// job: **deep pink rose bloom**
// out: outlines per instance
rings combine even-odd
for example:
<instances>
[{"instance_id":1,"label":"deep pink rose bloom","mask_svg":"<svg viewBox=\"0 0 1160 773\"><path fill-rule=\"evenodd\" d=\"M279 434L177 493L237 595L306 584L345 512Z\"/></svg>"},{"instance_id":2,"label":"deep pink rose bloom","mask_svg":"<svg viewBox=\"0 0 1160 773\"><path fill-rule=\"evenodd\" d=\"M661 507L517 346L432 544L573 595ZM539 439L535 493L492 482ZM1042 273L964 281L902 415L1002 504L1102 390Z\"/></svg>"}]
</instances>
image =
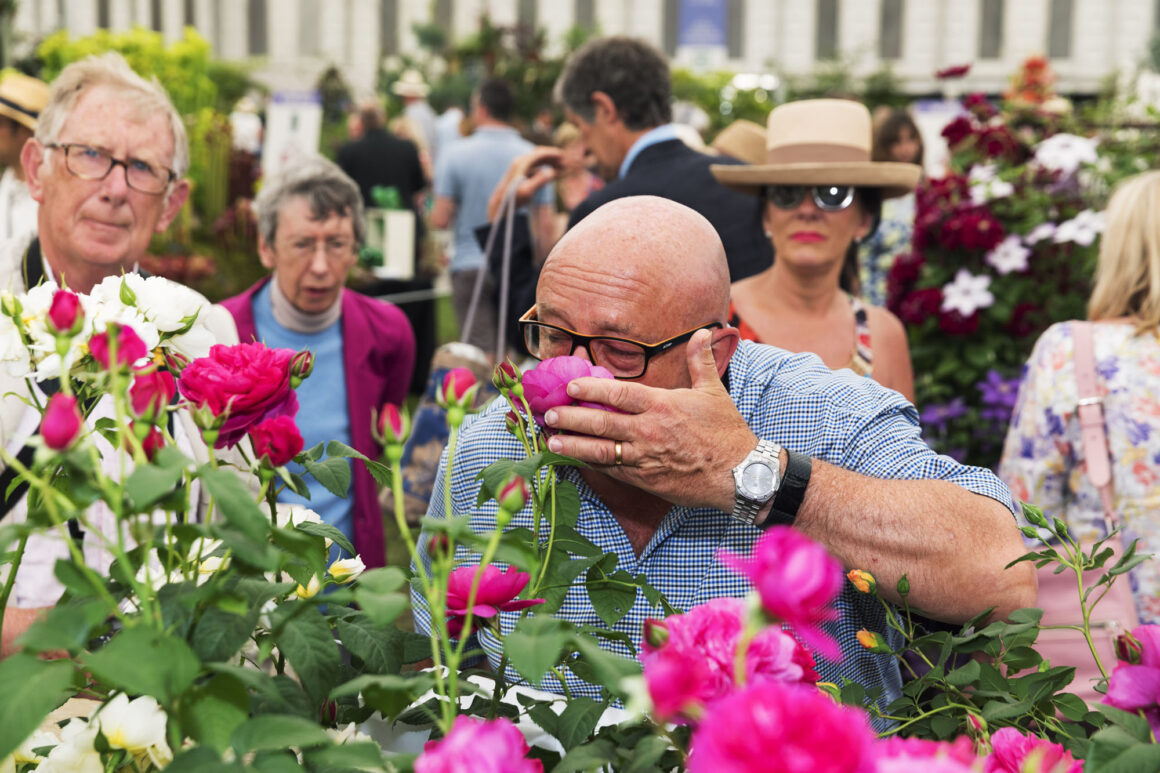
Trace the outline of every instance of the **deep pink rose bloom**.
<instances>
[{"instance_id":1,"label":"deep pink rose bloom","mask_svg":"<svg viewBox=\"0 0 1160 773\"><path fill-rule=\"evenodd\" d=\"M290 364L297 352L287 349L271 349L260 343L242 343L231 346L213 345L208 356L193 360L182 372L177 384L182 396L198 407L207 406L216 417L228 412L228 417L220 430L215 447L221 448L235 445L243 438L250 427L264 419L283 415L294 416L298 408L297 398L290 386Z\"/></svg>"},{"instance_id":2,"label":"deep pink rose bloom","mask_svg":"<svg viewBox=\"0 0 1160 773\"><path fill-rule=\"evenodd\" d=\"M474 374L469 368L459 367L448 371L445 375L436 401L442 406L459 405L469 409L479 388L473 389L477 384L477 380Z\"/></svg>"},{"instance_id":3,"label":"deep pink rose bloom","mask_svg":"<svg viewBox=\"0 0 1160 773\"><path fill-rule=\"evenodd\" d=\"M984 773L1080 773L1083 768L1083 760L1074 760L1071 754L1058 744L1038 737L1025 735L1015 728L1003 727L991 734L992 752L986 759L984 765ZM1039 752L1038 767L1032 770L1023 766L1032 752Z\"/></svg>"},{"instance_id":4,"label":"deep pink rose bloom","mask_svg":"<svg viewBox=\"0 0 1160 773\"><path fill-rule=\"evenodd\" d=\"M48 315L51 329L62 333L72 331L77 322L78 316L83 319L83 313L80 306L79 296L68 290L58 289L54 293Z\"/></svg>"},{"instance_id":5,"label":"deep pink rose bloom","mask_svg":"<svg viewBox=\"0 0 1160 773\"><path fill-rule=\"evenodd\" d=\"M152 368L137 371L129 391L131 409L135 416L154 420L172 400L176 392L176 383L172 374L165 370Z\"/></svg>"},{"instance_id":6,"label":"deep pink rose bloom","mask_svg":"<svg viewBox=\"0 0 1160 773\"><path fill-rule=\"evenodd\" d=\"M58 392L49 399L41 425L41 434L47 446L54 450L63 450L70 446L80 433L82 417L77 407L77 401L75 397Z\"/></svg>"},{"instance_id":7,"label":"deep pink rose bloom","mask_svg":"<svg viewBox=\"0 0 1160 773\"><path fill-rule=\"evenodd\" d=\"M1160 626L1149 624L1139 625L1131 633L1138 645L1134 646L1133 660L1138 659L1138 665L1120 661L1110 676L1107 695L1103 699L1104 703L1129 712L1143 711L1151 726L1154 734L1160 737Z\"/></svg>"},{"instance_id":8,"label":"deep pink rose bloom","mask_svg":"<svg viewBox=\"0 0 1160 773\"><path fill-rule=\"evenodd\" d=\"M409 421L398 405L388 403L383 405L378 417L378 434L383 444L400 445L404 443L409 433Z\"/></svg>"},{"instance_id":9,"label":"deep pink rose bloom","mask_svg":"<svg viewBox=\"0 0 1160 773\"><path fill-rule=\"evenodd\" d=\"M962 735L951 742L940 742L916 738L903 738L892 736L876 745L877 765L874 773L913 773L918 770L924 773L976 773L975 763L978 761L970 739Z\"/></svg>"},{"instance_id":10,"label":"deep pink rose bloom","mask_svg":"<svg viewBox=\"0 0 1160 773\"><path fill-rule=\"evenodd\" d=\"M460 714L455 720L449 733L441 740L427 742L421 755L414 762L415 773L533 773L543 773L542 761L526 758L529 748L521 732L510 720L501 717L490 722Z\"/></svg>"},{"instance_id":11,"label":"deep pink rose bloom","mask_svg":"<svg viewBox=\"0 0 1160 773\"><path fill-rule=\"evenodd\" d=\"M750 685L720 700L693 733L688 768L689 773L764 773L774 768L770 761L776 760L776 769L785 773L872 773L874 769L874 737L864 711L840 705L814 687L767 680Z\"/></svg>"},{"instance_id":12,"label":"deep pink rose bloom","mask_svg":"<svg viewBox=\"0 0 1160 773\"><path fill-rule=\"evenodd\" d=\"M720 598L695 607L683 614L670 616L663 621L649 621L654 626L664 626L668 637L662 645L654 646L645 638L642 659L644 675L658 718L666 719L684 708L708 706L731 692L735 686L735 655L745 626L746 606L742 599ZM775 625L759 632L750 643L746 655L746 682L770 680L815 683L817 679L812 656L793 636ZM677 673L682 664L689 669L689 673Z\"/></svg>"},{"instance_id":13,"label":"deep pink rose bloom","mask_svg":"<svg viewBox=\"0 0 1160 773\"><path fill-rule=\"evenodd\" d=\"M146 345L131 326L110 323L109 329L119 329L117 336L117 364L123 366L131 366L139 360L147 356L148 352ZM96 361L105 369L110 368L109 353L108 329L104 332L95 334L89 339L89 350Z\"/></svg>"},{"instance_id":14,"label":"deep pink rose bloom","mask_svg":"<svg viewBox=\"0 0 1160 773\"><path fill-rule=\"evenodd\" d=\"M268 458L275 468L286 464L302 451L304 442L293 417L283 415L263 420L250 428L249 432L255 453L258 458Z\"/></svg>"},{"instance_id":15,"label":"deep pink rose bloom","mask_svg":"<svg viewBox=\"0 0 1160 773\"><path fill-rule=\"evenodd\" d=\"M568 396L566 389L569 382L580 377L614 378L613 374L603 367L593 365L583 358L572 356L565 356L547 359L539 363L536 368L523 374L524 396L533 413L533 419L539 426L544 427L544 414L551 408L578 404L583 406L608 409L607 406L591 403L578 403Z\"/></svg>"},{"instance_id":16,"label":"deep pink rose bloom","mask_svg":"<svg viewBox=\"0 0 1160 773\"><path fill-rule=\"evenodd\" d=\"M447 603L448 625L453 635L457 635L462 629L463 620L468 612L468 602L472 585L476 576L480 577L473 605L470 609L473 615L473 628L477 627L481 620L494 617L501 611L517 611L532 606L544 603L545 599L516 599L530 580L530 575L510 565L505 572L490 564L481 570L478 565L460 567L451 572L448 579Z\"/></svg>"},{"instance_id":17,"label":"deep pink rose bloom","mask_svg":"<svg viewBox=\"0 0 1160 773\"><path fill-rule=\"evenodd\" d=\"M774 526L764 531L755 544L751 556L745 557L723 551L718 554L719 560L741 574L747 576L759 594L764 608L773 617L790 625L807 646L833 662L840 658L840 650L836 642L819 628L820 623L837 619L839 614L829 606L841 590L845 579L841 564L829 554L823 546L789 526Z\"/></svg>"}]
</instances>

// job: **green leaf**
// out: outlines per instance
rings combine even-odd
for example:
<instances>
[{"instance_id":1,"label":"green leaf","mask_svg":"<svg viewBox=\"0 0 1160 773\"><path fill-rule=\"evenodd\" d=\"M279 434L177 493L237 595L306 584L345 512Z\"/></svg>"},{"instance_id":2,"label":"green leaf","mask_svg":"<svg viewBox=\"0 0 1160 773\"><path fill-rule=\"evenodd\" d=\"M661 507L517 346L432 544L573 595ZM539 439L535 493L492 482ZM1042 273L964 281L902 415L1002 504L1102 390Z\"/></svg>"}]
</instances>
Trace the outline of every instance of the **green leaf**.
<instances>
[{"instance_id":1,"label":"green leaf","mask_svg":"<svg viewBox=\"0 0 1160 773\"><path fill-rule=\"evenodd\" d=\"M326 447L326 454L328 458L350 458L368 461L368 459L365 455L349 446L338 441L331 440Z\"/></svg>"},{"instance_id":2,"label":"green leaf","mask_svg":"<svg viewBox=\"0 0 1160 773\"><path fill-rule=\"evenodd\" d=\"M613 695L621 695L623 691L621 685L626 677L641 675L641 667L638 661L628 659L603 649L595 640L586 635L578 634L572 638L572 646L583 660L571 662L570 666L574 673L591 682L602 685ZM581 662L583 667L577 670Z\"/></svg>"},{"instance_id":3,"label":"green leaf","mask_svg":"<svg viewBox=\"0 0 1160 773\"><path fill-rule=\"evenodd\" d=\"M239 762L224 763L218 753L211 746L194 746L176 754L175 759L164 769L169 773L240 773L245 770L244 766Z\"/></svg>"},{"instance_id":4,"label":"green leaf","mask_svg":"<svg viewBox=\"0 0 1160 773\"><path fill-rule=\"evenodd\" d=\"M366 615L356 615L336 622L336 629L343 644L352 654L361 660L365 671L374 674L397 674L401 667L401 643L397 637L397 628L377 625Z\"/></svg>"},{"instance_id":5,"label":"green leaf","mask_svg":"<svg viewBox=\"0 0 1160 773\"><path fill-rule=\"evenodd\" d=\"M17 641L18 645L31 652L45 652L60 650L75 652L85 647L91 639L93 630L105 621L107 614L106 602L94 599L58 604L37 620Z\"/></svg>"},{"instance_id":6,"label":"green leaf","mask_svg":"<svg viewBox=\"0 0 1160 773\"><path fill-rule=\"evenodd\" d=\"M1106 771L1122 771L1126 773L1133 773L1137 771L1153 771L1160 770L1160 747L1150 743L1142 741L1119 725L1113 725L1100 730L1092 736L1085 766L1093 770Z\"/></svg>"},{"instance_id":7,"label":"green leaf","mask_svg":"<svg viewBox=\"0 0 1160 773\"><path fill-rule=\"evenodd\" d=\"M630 610L635 602L638 591L634 576L623 570L619 570L607 577L600 563L588 571L586 586L589 598L594 610L607 626L614 627Z\"/></svg>"},{"instance_id":8,"label":"green leaf","mask_svg":"<svg viewBox=\"0 0 1160 773\"><path fill-rule=\"evenodd\" d=\"M99 575L94 577L68 559L58 559L54 566L54 575L75 598L91 597L99 593Z\"/></svg>"},{"instance_id":9,"label":"green leaf","mask_svg":"<svg viewBox=\"0 0 1160 773\"><path fill-rule=\"evenodd\" d=\"M322 615L316 608L308 607L290 617L276 634L278 646L293 668L307 693L316 704L320 704L326 698L338 677L341 659L339 650L330 629Z\"/></svg>"},{"instance_id":10,"label":"green leaf","mask_svg":"<svg viewBox=\"0 0 1160 773\"><path fill-rule=\"evenodd\" d=\"M369 618L377 625L387 626L394 622L408 607L410 603L409 594L399 591L406 586L406 575L396 567L387 567L366 572L358 578L354 591L355 600Z\"/></svg>"},{"instance_id":11,"label":"green leaf","mask_svg":"<svg viewBox=\"0 0 1160 773\"><path fill-rule=\"evenodd\" d=\"M537 592L546 602L536 610L542 614L553 614L558 611L576 578L591 567L601 557L597 556L580 559L571 559L562 551L554 551L542 584Z\"/></svg>"},{"instance_id":12,"label":"green leaf","mask_svg":"<svg viewBox=\"0 0 1160 773\"><path fill-rule=\"evenodd\" d=\"M216 606L210 606L201 616L194 631L191 643L196 654L204 661L225 661L229 659L245 645L254 629L261 609L256 606L246 606L247 614L239 615L228 612Z\"/></svg>"},{"instance_id":13,"label":"green leaf","mask_svg":"<svg viewBox=\"0 0 1160 773\"><path fill-rule=\"evenodd\" d=\"M335 496L346 499L349 495L351 476L350 462L340 457L332 457L319 462L304 459L304 469L331 493Z\"/></svg>"},{"instance_id":14,"label":"green leaf","mask_svg":"<svg viewBox=\"0 0 1160 773\"><path fill-rule=\"evenodd\" d=\"M1148 721L1137 714L1124 711L1106 704L1095 705L1095 709L1104 715L1112 725L1119 727L1138 740L1146 742L1151 740L1151 731Z\"/></svg>"},{"instance_id":15,"label":"green leaf","mask_svg":"<svg viewBox=\"0 0 1160 773\"><path fill-rule=\"evenodd\" d=\"M363 464L373 477L380 487L390 489L393 484L393 473L391 468L379 462L372 460L364 459Z\"/></svg>"},{"instance_id":16,"label":"green leaf","mask_svg":"<svg viewBox=\"0 0 1160 773\"><path fill-rule=\"evenodd\" d=\"M574 528L577 522L581 504L579 492L575 484L570 481L561 479L556 482L556 527L565 526Z\"/></svg>"},{"instance_id":17,"label":"green leaf","mask_svg":"<svg viewBox=\"0 0 1160 773\"><path fill-rule=\"evenodd\" d=\"M644 773L656 770L660 759L670 747L666 739L656 735L646 735L633 747L631 760L629 766L625 769L625 773Z\"/></svg>"},{"instance_id":18,"label":"green leaf","mask_svg":"<svg viewBox=\"0 0 1160 773\"><path fill-rule=\"evenodd\" d=\"M566 750L576 746L592 735L601 716L608 705L604 702L582 697L573 697L569 702L560 716L558 739Z\"/></svg>"},{"instance_id":19,"label":"green leaf","mask_svg":"<svg viewBox=\"0 0 1160 773\"><path fill-rule=\"evenodd\" d=\"M63 661L43 661L31 654L19 653L0 662L0 717L0 760L12 754L40 725L50 712L62 704L69 694L73 670L70 663Z\"/></svg>"},{"instance_id":20,"label":"green leaf","mask_svg":"<svg viewBox=\"0 0 1160 773\"><path fill-rule=\"evenodd\" d=\"M231 745L239 756L250 752L268 750L280 750L292 747L303 749L331 744L330 738L317 723L298 717L279 715L265 715L249 719L235 730L231 738Z\"/></svg>"},{"instance_id":21,"label":"green leaf","mask_svg":"<svg viewBox=\"0 0 1160 773\"><path fill-rule=\"evenodd\" d=\"M975 682L979 677L981 669L979 663L974 660L970 660L966 664L947 673L945 678L947 683L955 687L963 688Z\"/></svg>"},{"instance_id":22,"label":"green leaf","mask_svg":"<svg viewBox=\"0 0 1160 773\"><path fill-rule=\"evenodd\" d=\"M530 684L538 684L550 668L560 661L561 652L571 637L571 627L563 621L547 615L537 615L520 619L514 630L503 639L504 652L512 665Z\"/></svg>"},{"instance_id":23,"label":"green leaf","mask_svg":"<svg viewBox=\"0 0 1160 773\"><path fill-rule=\"evenodd\" d=\"M135 512L145 512L174 489L183 478L183 470L159 467L149 464L136 467L124 484L125 493L130 497Z\"/></svg>"},{"instance_id":24,"label":"green leaf","mask_svg":"<svg viewBox=\"0 0 1160 773\"><path fill-rule=\"evenodd\" d=\"M289 750L280 751L264 751L256 753L249 769L262 773L300 773L305 768L299 762L295 754Z\"/></svg>"},{"instance_id":25,"label":"green leaf","mask_svg":"<svg viewBox=\"0 0 1160 773\"><path fill-rule=\"evenodd\" d=\"M226 522L235 527L252 540L262 542L266 540L269 523L250 492L237 474L225 468L216 469L207 464L199 468L198 475L206 489L213 498L217 509Z\"/></svg>"},{"instance_id":26,"label":"green leaf","mask_svg":"<svg viewBox=\"0 0 1160 773\"><path fill-rule=\"evenodd\" d=\"M315 769L330 771L383 771L386 763L382 749L378 744L371 742L353 742L344 744L330 746L307 752L304 756L307 763Z\"/></svg>"},{"instance_id":27,"label":"green leaf","mask_svg":"<svg viewBox=\"0 0 1160 773\"><path fill-rule=\"evenodd\" d=\"M571 527L557 524L554 541L555 548L561 548L570 554L590 558L600 558L605 555L604 551L589 540L582 536Z\"/></svg>"},{"instance_id":28,"label":"green leaf","mask_svg":"<svg viewBox=\"0 0 1160 773\"><path fill-rule=\"evenodd\" d=\"M552 773L571 773L601 769L605 766L618 761L616 746L609 739L598 739L590 743L570 749Z\"/></svg>"},{"instance_id":29,"label":"green leaf","mask_svg":"<svg viewBox=\"0 0 1160 773\"><path fill-rule=\"evenodd\" d=\"M1031 711L1032 705L1027 699L1011 703L996 700L988 702L983 708L982 713L984 719L989 723L993 723L999 720L1010 720L1021 716Z\"/></svg>"},{"instance_id":30,"label":"green leaf","mask_svg":"<svg viewBox=\"0 0 1160 773\"><path fill-rule=\"evenodd\" d=\"M263 531L261 537L255 539L240 529L226 524L214 524L213 535L222 540L231 552L234 560L263 571L276 571L279 566L279 552L266 538L264 523L262 527Z\"/></svg>"},{"instance_id":31,"label":"green leaf","mask_svg":"<svg viewBox=\"0 0 1160 773\"><path fill-rule=\"evenodd\" d=\"M366 704L378 711L386 718L392 720L422 695L434 686L435 682L434 674L429 671L405 677L399 675L359 676L334 688L329 697L336 699L352 695L361 695Z\"/></svg>"},{"instance_id":32,"label":"green leaf","mask_svg":"<svg viewBox=\"0 0 1160 773\"><path fill-rule=\"evenodd\" d=\"M326 539L330 539L342 549L352 556L357 555L357 552L351 542L344 534L331 524L304 522L294 527L299 531Z\"/></svg>"},{"instance_id":33,"label":"green leaf","mask_svg":"<svg viewBox=\"0 0 1160 773\"><path fill-rule=\"evenodd\" d=\"M181 704L181 713L183 729L193 740L216 749L219 753L224 753L229 746L231 735L249 717L250 699L245 687L239 679L227 674L218 674L192 691Z\"/></svg>"},{"instance_id":34,"label":"green leaf","mask_svg":"<svg viewBox=\"0 0 1160 773\"><path fill-rule=\"evenodd\" d=\"M200 661L184 640L139 625L119 632L105 647L94 653L82 655L80 659L84 666L102 681L126 692L151 695L164 705L173 701L191 685L200 670Z\"/></svg>"}]
</instances>

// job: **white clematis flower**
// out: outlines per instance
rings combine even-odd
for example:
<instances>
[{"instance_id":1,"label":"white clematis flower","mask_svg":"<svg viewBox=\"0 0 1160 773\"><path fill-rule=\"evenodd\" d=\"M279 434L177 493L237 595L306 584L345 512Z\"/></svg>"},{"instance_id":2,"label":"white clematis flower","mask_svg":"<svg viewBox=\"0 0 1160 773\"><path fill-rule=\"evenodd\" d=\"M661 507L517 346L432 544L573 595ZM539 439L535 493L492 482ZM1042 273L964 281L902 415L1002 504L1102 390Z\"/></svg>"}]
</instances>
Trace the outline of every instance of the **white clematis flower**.
<instances>
[{"instance_id":1,"label":"white clematis flower","mask_svg":"<svg viewBox=\"0 0 1160 773\"><path fill-rule=\"evenodd\" d=\"M985 261L1003 275L1016 271L1025 271L1028 267L1028 260L1031 250L1023 244L1019 236L1011 234L985 256Z\"/></svg>"},{"instance_id":2,"label":"white clematis flower","mask_svg":"<svg viewBox=\"0 0 1160 773\"><path fill-rule=\"evenodd\" d=\"M1051 222L1045 222L1039 224L1028 233L1024 238L1024 243L1030 246L1047 239L1054 237L1057 227L1055 223Z\"/></svg>"},{"instance_id":3,"label":"white clematis flower","mask_svg":"<svg viewBox=\"0 0 1160 773\"><path fill-rule=\"evenodd\" d=\"M942 311L957 311L964 316L969 316L977 310L989 307L994 303L994 297L989 290L991 278L985 275L973 275L965 269L960 269L957 273L954 280L943 287L943 294Z\"/></svg>"},{"instance_id":4,"label":"white clematis flower","mask_svg":"<svg viewBox=\"0 0 1160 773\"><path fill-rule=\"evenodd\" d=\"M1061 133L1045 139L1035 147L1034 162L1042 168L1068 175L1075 173L1081 165L1097 163L1098 157L1096 140L1071 134Z\"/></svg>"},{"instance_id":5,"label":"white clematis flower","mask_svg":"<svg viewBox=\"0 0 1160 773\"><path fill-rule=\"evenodd\" d=\"M1098 235L1104 231L1104 213L1088 209L1081 212L1072 219L1059 224L1053 237L1055 243L1073 242L1085 246L1090 246Z\"/></svg>"}]
</instances>

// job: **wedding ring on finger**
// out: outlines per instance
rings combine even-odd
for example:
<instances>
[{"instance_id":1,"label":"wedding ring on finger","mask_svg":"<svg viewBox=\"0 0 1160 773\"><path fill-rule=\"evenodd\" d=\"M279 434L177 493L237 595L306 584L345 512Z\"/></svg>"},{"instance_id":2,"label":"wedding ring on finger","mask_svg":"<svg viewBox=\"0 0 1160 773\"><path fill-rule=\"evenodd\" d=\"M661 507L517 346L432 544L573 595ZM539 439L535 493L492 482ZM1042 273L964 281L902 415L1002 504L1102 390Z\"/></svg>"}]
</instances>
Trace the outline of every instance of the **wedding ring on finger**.
<instances>
[{"instance_id":1,"label":"wedding ring on finger","mask_svg":"<svg viewBox=\"0 0 1160 773\"><path fill-rule=\"evenodd\" d=\"M614 446L614 462L616 466L622 466L623 462L622 453L622 441L615 441Z\"/></svg>"}]
</instances>

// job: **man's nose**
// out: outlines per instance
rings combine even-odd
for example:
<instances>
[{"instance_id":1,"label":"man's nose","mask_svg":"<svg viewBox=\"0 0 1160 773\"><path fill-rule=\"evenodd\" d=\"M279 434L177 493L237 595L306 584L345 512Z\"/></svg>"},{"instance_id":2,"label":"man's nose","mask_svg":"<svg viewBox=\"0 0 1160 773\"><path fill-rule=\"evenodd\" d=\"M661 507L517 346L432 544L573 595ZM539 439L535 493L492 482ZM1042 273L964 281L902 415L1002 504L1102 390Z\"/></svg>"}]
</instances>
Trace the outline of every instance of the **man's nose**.
<instances>
[{"instance_id":1,"label":"man's nose","mask_svg":"<svg viewBox=\"0 0 1160 773\"><path fill-rule=\"evenodd\" d=\"M112 198L119 199L125 198L128 194L129 188L127 179L128 169L124 163L115 161L102 181L102 189L104 194Z\"/></svg>"}]
</instances>

